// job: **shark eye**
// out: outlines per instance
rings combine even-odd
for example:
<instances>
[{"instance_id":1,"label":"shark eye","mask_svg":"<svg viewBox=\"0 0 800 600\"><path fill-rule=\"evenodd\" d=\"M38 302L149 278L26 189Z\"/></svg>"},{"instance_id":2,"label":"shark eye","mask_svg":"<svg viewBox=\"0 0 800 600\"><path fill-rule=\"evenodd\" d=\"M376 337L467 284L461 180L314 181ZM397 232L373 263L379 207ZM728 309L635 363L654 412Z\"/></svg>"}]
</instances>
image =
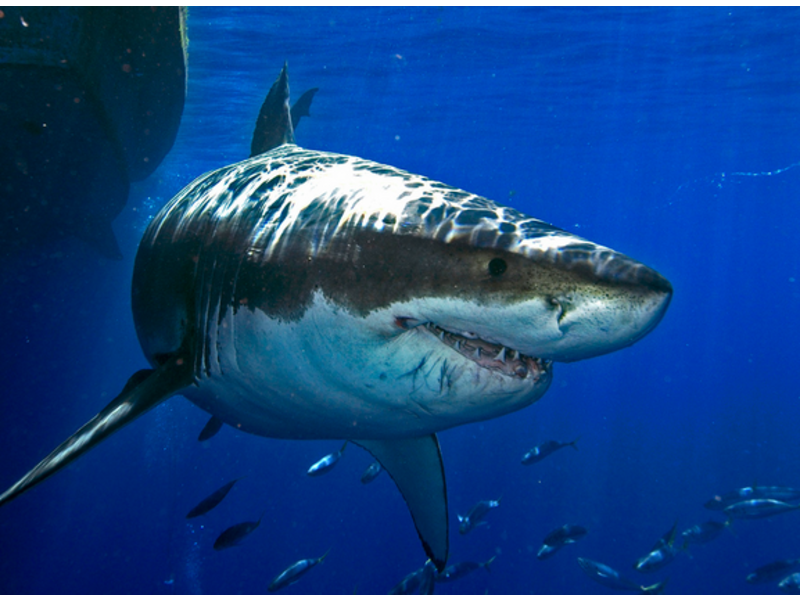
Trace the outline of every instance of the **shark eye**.
<instances>
[{"instance_id":1,"label":"shark eye","mask_svg":"<svg viewBox=\"0 0 800 600\"><path fill-rule=\"evenodd\" d=\"M494 258L489 262L488 266L489 274L494 277L502 275L507 269L507 265L506 261L501 258Z\"/></svg>"}]
</instances>

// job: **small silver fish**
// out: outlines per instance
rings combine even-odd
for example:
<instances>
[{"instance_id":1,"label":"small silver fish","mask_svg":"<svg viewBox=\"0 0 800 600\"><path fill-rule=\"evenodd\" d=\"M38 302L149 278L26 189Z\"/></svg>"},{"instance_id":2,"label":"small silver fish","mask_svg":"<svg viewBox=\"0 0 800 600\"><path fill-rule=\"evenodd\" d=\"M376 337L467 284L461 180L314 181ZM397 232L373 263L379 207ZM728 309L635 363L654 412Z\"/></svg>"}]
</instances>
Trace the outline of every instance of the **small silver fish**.
<instances>
[{"instance_id":1,"label":"small silver fish","mask_svg":"<svg viewBox=\"0 0 800 600\"><path fill-rule=\"evenodd\" d=\"M763 499L772 499L790 503L800 501L800 490L792 488L780 486L752 486L741 488L724 494L715 496L704 504L705 508L712 510L724 510L726 507L744 500Z\"/></svg>"},{"instance_id":2,"label":"small silver fish","mask_svg":"<svg viewBox=\"0 0 800 600\"><path fill-rule=\"evenodd\" d=\"M800 594L800 573L796 572L783 579L778 585L782 592L788 594Z\"/></svg>"},{"instance_id":3,"label":"small silver fish","mask_svg":"<svg viewBox=\"0 0 800 600\"><path fill-rule=\"evenodd\" d=\"M593 580L611 589L631 591L636 591L645 594L660 594L666 585L666 581L661 582L648 586L642 586L622 576L614 569L604 564L585 558L577 558L578 562L583 571Z\"/></svg>"},{"instance_id":4,"label":"small silver fish","mask_svg":"<svg viewBox=\"0 0 800 600\"><path fill-rule=\"evenodd\" d=\"M644 573L650 573L658 570L671 563L681 550L671 545L668 545L652 551L640 559L634 564L634 568L638 571Z\"/></svg>"},{"instance_id":5,"label":"small silver fish","mask_svg":"<svg viewBox=\"0 0 800 600\"><path fill-rule=\"evenodd\" d=\"M579 438L577 438L571 442L562 443L557 441L551 440L547 441L542 444L535 447L528 451L523 457L521 461L522 465L530 465L540 462L553 453L565 447L570 446L577 450L577 446L576 444Z\"/></svg>"},{"instance_id":6,"label":"small silver fish","mask_svg":"<svg viewBox=\"0 0 800 600\"><path fill-rule=\"evenodd\" d=\"M294 563L277 576L271 583L268 588L270 592L276 591L290 585L295 583L310 570L322 562L331 550L328 550L325 554L318 558L300 560Z\"/></svg>"},{"instance_id":7,"label":"small silver fish","mask_svg":"<svg viewBox=\"0 0 800 600\"><path fill-rule=\"evenodd\" d=\"M252 533L260 524L263 517L263 513L257 522L245 522L234 525L223 531L214 543L214 550L220 550L225 549L239 545L241 541Z\"/></svg>"},{"instance_id":8,"label":"small silver fish","mask_svg":"<svg viewBox=\"0 0 800 600\"><path fill-rule=\"evenodd\" d=\"M413 594L418 588L423 575L424 567L408 574L400 583L399 583L388 593L391 595L402 595Z\"/></svg>"},{"instance_id":9,"label":"small silver fish","mask_svg":"<svg viewBox=\"0 0 800 600\"><path fill-rule=\"evenodd\" d=\"M492 556L490 559L482 563L467 561L454 564L447 567L443 572L436 574L435 578L437 583L450 582L460 579L473 572L482 568L486 569L486 571L491 572L490 567L491 563L495 560L496 556Z\"/></svg>"},{"instance_id":10,"label":"small silver fish","mask_svg":"<svg viewBox=\"0 0 800 600\"><path fill-rule=\"evenodd\" d=\"M698 544L705 544L715 539L731 524L731 520L728 520L723 523L714 520L710 520L701 524L693 526L683 531L681 535L685 543Z\"/></svg>"},{"instance_id":11,"label":"small silver fish","mask_svg":"<svg viewBox=\"0 0 800 600\"><path fill-rule=\"evenodd\" d=\"M432 561L428 560L423 567L421 577L419 583L419 595L432 595L434 590L436 579L436 568Z\"/></svg>"},{"instance_id":12,"label":"small silver fish","mask_svg":"<svg viewBox=\"0 0 800 600\"><path fill-rule=\"evenodd\" d=\"M797 568L800 563L800 559L788 559L775 561L757 568L751 573L746 576L746 581L751 584L761 584L776 580L786 575Z\"/></svg>"},{"instance_id":13,"label":"small silver fish","mask_svg":"<svg viewBox=\"0 0 800 600\"><path fill-rule=\"evenodd\" d=\"M340 450L334 453L325 456L310 467L307 472L307 475L312 476L319 476L328 472L335 466L341 457L348 443L346 440Z\"/></svg>"},{"instance_id":14,"label":"small silver fish","mask_svg":"<svg viewBox=\"0 0 800 600\"><path fill-rule=\"evenodd\" d=\"M545 538L542 545L537 553L537 559L542 560L549 558L565 545L574 543L583 537L587 534L587 530L583 527L579 525L566 524L550 532Z\"/></svg>"},{"instance_id":15,"label":"small silver fish","mask_svg":"<svg viewBox=\"0 0 800 600\"><path fill-rule=\"evenodd\" d=\"M484 518L491 509L499 506L500 498L496 500L480 501L470 509L466 516L457 515L459 522L459 532L463 535L468 533L478 526L484 523Z\"/></svg>"},{"instance_id":16,"label":"small silver fish","mask_svg":"<svg viewBox=\"0 0 800 600\"><path fill-rule=\"evenodd\" d=\"M378 461L374 461L374 462L370 464L361 476L360 480L362 484L367 484L375 480L382 471L382 466Z\"/></svg>"},{"instance_id":17,"label":"small silver fish","mask_svg":"<svg viewBox=\"0 0 800 600\"><path fill-rule=\"evenodd\" d=\"M762 499L745 500L725 507L724 511L728 517L740 519L750 519L765 518L791 511L799 509L800 505L796 505L773 499Z\"/></svg>"},{"instance_id":18,"label":"small silver fish","mask_svg":"<svg viewBox=\"0 0 800 600\"><path fill-rule=\"evenodd\" d=\"M643 573L648 573L656 571L662 568L673 561L680 551L685 549L687 542L684 542L684 547L678 549L675 545L677 526L677 521L668 533L663 536L656 543L652 551L637 561L634 565L634 569Z\"/></svg>"},{"instance_id":19,"label":"small silver fish","mask_svg":"<svg viewBox=\"0 0 800 600\"><path fill-rule=\"evenodd\" d=\"M205 514L220 504L230 491L234 485L236 483L244 477L240 477L229 482L205 498L192 509L189 512L186 516L187 519L191 519Z\"/></svg>"},{"instance_id":20,"label":"small silver fish","mask_svg":"<svg viewBox=\"0 0 800 600\"><path fill-rule=\"evenodd\" d=\"M584 537L588 532L585 528L579 525L570 524L566 524L550 532L544 539L544 543L551 546L555 546L575 543L577 541Z\"/></svg>"}]
</instances>

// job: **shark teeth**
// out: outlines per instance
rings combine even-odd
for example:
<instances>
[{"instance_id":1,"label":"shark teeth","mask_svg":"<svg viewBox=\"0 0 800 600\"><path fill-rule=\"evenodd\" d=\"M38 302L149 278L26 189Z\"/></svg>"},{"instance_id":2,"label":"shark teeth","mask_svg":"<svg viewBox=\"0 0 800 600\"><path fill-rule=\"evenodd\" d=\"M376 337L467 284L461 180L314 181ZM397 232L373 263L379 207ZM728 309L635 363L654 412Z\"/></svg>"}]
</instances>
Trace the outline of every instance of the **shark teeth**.
<instances>
[{"instance_id":1,"label":"shark teeth","mask_svg":"<svg viewBox=\"0 0 800 600\"><path fill-rule=\"evenodd\" d=\"M441 328L430 322L425 322L424 327L434 335L443 343L462 355L484 368L499 372L507 376L523 379L531 377L536 381L549 370L552 361L526 356L515 350L480 339L476 334L466 332L454 333ZM404 326L412 323L423 324L415 319L404 319Z\"/></svg>"}]
</instances>

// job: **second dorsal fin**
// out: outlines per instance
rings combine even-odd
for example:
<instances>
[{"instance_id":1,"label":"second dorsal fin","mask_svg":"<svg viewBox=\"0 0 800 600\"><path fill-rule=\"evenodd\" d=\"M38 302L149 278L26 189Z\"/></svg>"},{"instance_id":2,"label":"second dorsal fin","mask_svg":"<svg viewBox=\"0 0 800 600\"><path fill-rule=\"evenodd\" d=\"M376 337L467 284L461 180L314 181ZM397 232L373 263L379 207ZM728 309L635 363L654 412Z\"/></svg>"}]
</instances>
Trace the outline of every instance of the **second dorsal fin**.
<instances>
[{"instance_id":1,"label":"second dorsal fin","mask_svg":"<svg viewBox=\"0 0 800 600\"><path fill-rule=\"evenodd\" d=\"M291 108L292 128L296 131L301 118L305 116L310 116L309 109L315 94L319 91L319 88L312 88L303 93Z\"/></svg>"}]
</instances>

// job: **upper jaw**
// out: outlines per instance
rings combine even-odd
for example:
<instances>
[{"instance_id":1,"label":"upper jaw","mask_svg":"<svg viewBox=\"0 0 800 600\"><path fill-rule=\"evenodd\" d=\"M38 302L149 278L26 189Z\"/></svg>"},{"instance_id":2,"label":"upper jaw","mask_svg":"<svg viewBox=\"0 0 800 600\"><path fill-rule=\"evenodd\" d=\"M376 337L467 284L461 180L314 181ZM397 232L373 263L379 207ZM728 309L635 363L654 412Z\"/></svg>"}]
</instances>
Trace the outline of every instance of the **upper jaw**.
<instances>
[{"instance_id":1,"label":"upper jaw","mask_svg":"<svg viewBox=\"0 0 800 600\"><path fill-rule=\"evenodd\" d=\"M631 345L649 333L662 320L671 299L671 291L625 290L613 293L600 289L580 295L572 293L568 302L563 299L557 302L543 298L535 298L526 302L488 308L467 304L451 306L445 311L432 306L405 307L409 312L395 317L395 326L404 329L423 327L441 342L482 366L512 376L525 377L524 368L535 370L546 367L550 361L571 362L605 354Z\"/></svg>"}]
</instances>

